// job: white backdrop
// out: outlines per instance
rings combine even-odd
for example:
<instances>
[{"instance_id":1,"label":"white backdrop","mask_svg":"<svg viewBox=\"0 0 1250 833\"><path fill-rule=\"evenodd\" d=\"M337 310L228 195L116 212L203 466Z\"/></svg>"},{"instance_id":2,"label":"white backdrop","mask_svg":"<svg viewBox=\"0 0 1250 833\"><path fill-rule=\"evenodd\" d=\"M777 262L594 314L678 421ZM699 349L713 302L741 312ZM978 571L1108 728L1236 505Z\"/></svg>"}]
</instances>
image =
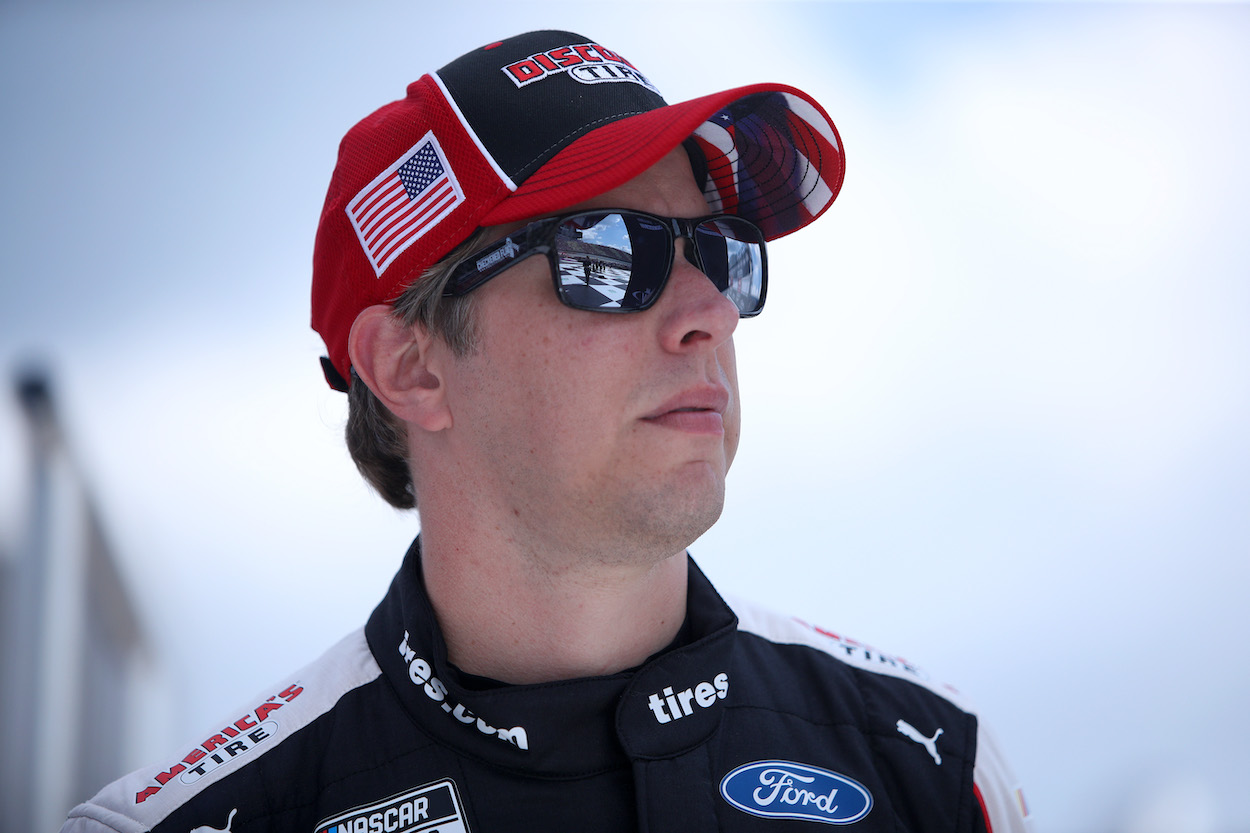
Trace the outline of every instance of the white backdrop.
<instances>
[{"instance_id":1,"label":"white backdrop","mask_svg":"<svg viewBox=\"0 0 1250 833\"><path fill-rule=\"evenodd\" d=\"M692 550L717 584L906 657L971 694L998 730L1044 831L1219 832L1248 829L1250 663L1245 590L1250 580L1250 252L1244 148L1250 147L1250 8L1239 5L668 3L483 4L375 3L154 3L5 3L0 9L5 168L0 246L0 369L37 357L53 370L68 424L169 675L166 689L150 692L134 763L163 754L364 620L417 527L366 490L341 445L344 400L321 382L307 302L312 237L340 135L362 115L403 94L406 83L474 46L529 28L568 28L604 42L636 63L673 102L743 82L781 80L811 91L834 116L847 146L848 174L840 200L813 229L774 245L768 312L738 329L746 425L725 517ZM0 417L0 541L20 533L16 434L7 402Z\"/></svg>"}]
</instances>

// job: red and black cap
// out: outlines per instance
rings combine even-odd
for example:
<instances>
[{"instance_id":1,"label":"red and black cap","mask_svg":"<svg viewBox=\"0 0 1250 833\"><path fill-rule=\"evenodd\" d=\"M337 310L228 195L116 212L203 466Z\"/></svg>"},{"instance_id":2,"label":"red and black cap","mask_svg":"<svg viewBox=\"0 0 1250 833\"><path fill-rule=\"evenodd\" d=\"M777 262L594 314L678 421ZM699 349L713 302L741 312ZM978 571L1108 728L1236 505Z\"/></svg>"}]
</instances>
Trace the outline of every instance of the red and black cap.
<instances>
[{"instance_id":1,"label":"red and black cap","mask_svg":"<svg viewBox=\"0 0 1250 833\"><path fill-rule=\"evenodd\" d=\"M623 56L578 34L540 30L484 46L409 85L405 98L382 107L352 128L342 141L318 228L313 261L312 325L327 343L326 376L332 386L345 391L349 377L348 334L357 315L369 305L393 301L422 273L479 228L553 214L630 181L684 142L712 212L737 214L757 223L770 241L807 225L831 205L843 181L844 161L837 130L821 106L803 92L785 85L763 84L741 87L669 106L647 78Z\"/></svg>"}]
</instances>

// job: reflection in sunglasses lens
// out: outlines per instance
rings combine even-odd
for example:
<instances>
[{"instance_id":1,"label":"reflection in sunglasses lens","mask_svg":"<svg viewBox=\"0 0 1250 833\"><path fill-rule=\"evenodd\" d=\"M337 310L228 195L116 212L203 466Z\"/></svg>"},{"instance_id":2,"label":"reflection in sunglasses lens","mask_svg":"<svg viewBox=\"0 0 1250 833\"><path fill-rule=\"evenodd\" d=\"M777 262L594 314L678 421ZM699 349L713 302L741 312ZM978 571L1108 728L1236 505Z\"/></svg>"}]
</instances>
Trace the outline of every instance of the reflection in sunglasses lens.
<instances>
[{"instance_id":1,"label":"reflection in sunglasses lens","mask_svg":"<svg viewBox=\"0 0 1250 833\"><path fill-rule=\"evenodd\" d=\"M561 296L569 304L580 309L606 311L629 311L643 309L653 302L668 277L675 254L673 234L668 225L647 215L614 212L581 214L565 218L554 232L554 257ZM694 229L691 243L697 251L697 261L708 278L747 316L757 312L761 300L763 275L761 234L751 225L728 217L704 221Z\"/></svg>"}]
</instances>

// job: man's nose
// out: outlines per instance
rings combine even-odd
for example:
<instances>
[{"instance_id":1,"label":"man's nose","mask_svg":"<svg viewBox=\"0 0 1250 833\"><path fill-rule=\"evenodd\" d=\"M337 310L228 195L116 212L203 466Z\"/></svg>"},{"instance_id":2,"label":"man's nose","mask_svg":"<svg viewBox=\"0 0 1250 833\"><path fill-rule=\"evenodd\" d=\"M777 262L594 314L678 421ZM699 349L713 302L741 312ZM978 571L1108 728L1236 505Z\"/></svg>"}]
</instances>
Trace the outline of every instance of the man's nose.
<instances>
[{"instance_id":1,"label":"man's nose","mask_svg":"<svg viewBox=\"0 0 1250 833\"><path fill-rule=\"evenodd\" d=\"M714 349L726 341L735 331L739 318L737 306L721 292L709 277L697 267L692 242L682 237L675 242L679 250L675 253L671 274L655 310L663 316L661 340L665 348L672 352L707 347Z\"/></svg>"}]
</instances>

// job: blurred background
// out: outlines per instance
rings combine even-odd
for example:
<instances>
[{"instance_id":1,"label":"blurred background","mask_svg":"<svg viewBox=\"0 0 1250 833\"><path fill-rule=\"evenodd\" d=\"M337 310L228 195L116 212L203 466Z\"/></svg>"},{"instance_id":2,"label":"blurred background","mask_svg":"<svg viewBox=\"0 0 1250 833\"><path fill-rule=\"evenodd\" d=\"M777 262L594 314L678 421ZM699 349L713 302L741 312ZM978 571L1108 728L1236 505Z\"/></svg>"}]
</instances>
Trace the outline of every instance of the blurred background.
<instances>
[{"instance_id":1,"label":"blurred background","mask_svg":"<svg viewBox=\"0 0 1250 833\"><path fill-rule=\"evenodd\" d=\"M672 102L755 80L791 82L816 96L836 120L847 148L847 182L835 206L811 230L774 244L768 312L738 328L745 429L724 518L691 549L717 585L912 660L975 699L1013 761L1039 829L1056 833L1230 833L1250 830L1250 612L1250 200L1250 6L1231 4L633 2L457 3L0 2L3 176L0 239L0 551L4 832L55 829L69 808L124 771L168 757L251 696L364 622L418 528L414 517L389 510L358 478L341 441L346 399L325 387L317 361L323 347L307 325L311 242L340 137L357 119L403 93L407 82L478 45L531 28L569 28L633 60Z\"/></svg>"}]
</instances>

